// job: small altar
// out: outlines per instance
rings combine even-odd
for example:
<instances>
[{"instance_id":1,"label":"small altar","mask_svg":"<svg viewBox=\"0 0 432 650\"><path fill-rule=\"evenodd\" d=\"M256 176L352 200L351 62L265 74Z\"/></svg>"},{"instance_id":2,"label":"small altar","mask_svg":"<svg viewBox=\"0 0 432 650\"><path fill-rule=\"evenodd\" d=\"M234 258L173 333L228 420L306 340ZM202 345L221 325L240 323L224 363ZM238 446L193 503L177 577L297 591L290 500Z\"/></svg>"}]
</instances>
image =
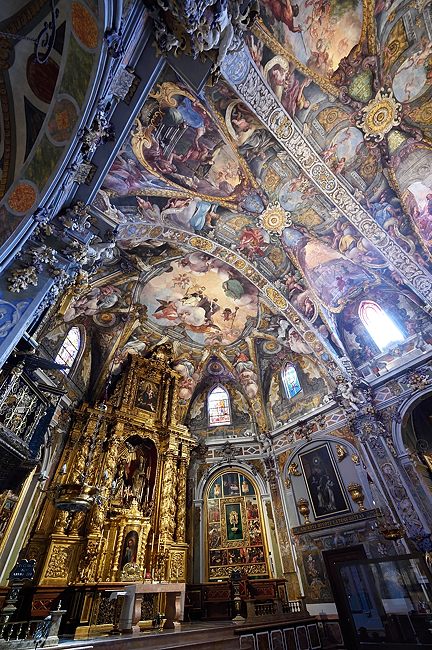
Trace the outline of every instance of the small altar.
<instances>
[{"instance_id":1,"label":"small altar","mask_svg":"<svg viewBox=\"0 0 432 650\"><path fill-rule=\"evenodd\" d=\"M143 610L143 602L145 595L163 594L165 598L165 602L161 612L166 617L163 626L164 629L174 629L183 621L185 600L185 591L186 587L185 583L161 582L146 582L144 583L135 583L124 587L122 592L124 600L120 615L119 626L120 631L124 633L129 632L139 632L147 619Z\"/></svg>"}]
</instances>

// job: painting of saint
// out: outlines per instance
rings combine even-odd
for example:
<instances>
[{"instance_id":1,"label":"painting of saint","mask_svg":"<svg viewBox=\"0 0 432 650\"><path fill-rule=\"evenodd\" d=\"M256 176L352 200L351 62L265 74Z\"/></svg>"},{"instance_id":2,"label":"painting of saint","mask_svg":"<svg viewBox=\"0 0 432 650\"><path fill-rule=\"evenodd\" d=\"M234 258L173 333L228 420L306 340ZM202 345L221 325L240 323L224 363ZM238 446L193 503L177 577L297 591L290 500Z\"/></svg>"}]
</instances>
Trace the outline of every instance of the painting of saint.
<instances>
[{"instance_id":1,"label":"painting of saint","mask_svg":"<svg viewBox=\"0 0 432 650\"><path fill-rule=\"evenodd\" d=\"M152 441L146 439L136 446L135 449L120 460L115 479L116 486L115 497L121 500L124 506L129 506L134 498L139 505L151 502L153 495L154 483L156 471L156 449ZM129 439L128 444L131 444Z\"/></svg>"},{"instance_id":2,"label":"painting of saint","mask_svg":"<svg viewBox=\"0 0 432 650\"><path fill-rule=\"evenodd\" d=\"M282 236L282 243L286 252L295 258L311 288L325 307L332 311L338 312L350 298L356 295L366 286L374 282L374 277L366 270L343 255L321 240L313 238L299 228L288 227L284 229Z\"/></svg>"},{"instance_id":3,"label":"painting of saint","mask_svg":"<svg viewBox=\"0 0 432 650\"><path fill-rule=\"evenodd\" d=\"M252 484L251 483L245 476L241 475L240 474L241 488L241 492L242 496L252 495L256 492L255 491Z\"/></svg>"},{"instance_id":4,"label":"painting of saint","mask_svg":"<svg viewBox=\"0 0 432 650\"><path fill-rule=\"evenodd\" d=\"M223 564L224 557L223 556L223 552L220 550L216 550L212 549L211 551L210 549L210 565L213 566L219 566Z\"/></svg>"},{"instance_id":5,"label":"painting of saint","mask_svg":"<svg viewBox=\"0 0 432 650\"><path fill-rule=\"evenodd\" d=\"M220 477L215 480L210 489L209 494L209 498L212 499L216 499L221 498L222 494L222 481L221 477Z\"/></svg>"},{"instance_id":6,"label":"painting of saint","mask_svg":"<svg viewBox=\"0 0 432 650\"><path fill-rule=\"evenodd\" d=\"M425 35L423 35L420 42L420 47L404 61L397 71L393 79L393 89L396 99L400 102L404 102L408 103L419 97L427 88L430 84L431 80L430 73L430 66L432 62L432 44L429 38Z\"/></svg>"},{"instance_id":7,"label":"painting of saint","mask_svg":"<svg viewBox=\"0 0 432 650\"><path fill-rule=\"evenodd\" d=\"M264 67L267 73L267 79L275 94L290 115L294 116L298 110L309 108L310 102L304 97L304 90L311 82L310 78L305 77L295 70L294 65L281 57L277 56Z\"/></svg>"},{"instance_id":8,"label":"painting of saint","mask_svg":"<svg viewBox=\"0 0 432 650\"><path fill-rule=\"evenodd\" d=\"M123 569L126 564L132 563L136 563L137 556L138 542L138 533L135 531L131 531L126 535L123 546L123 550L121 562L121 568Z\"/></svg>"},{"instance_id":9,"label":"painting of saint","mask_svg":"<svg viewBox=\"0 0 432 650\"><path fill-rule=\"evenodd\" d=\"M225 510L225 519L227 535L227 540L231 541L234 540L239 540L243 539L243 525L241 512L241 508L240 504L235 503L233 504L225 504L224 508Z\"/></svg>"},{"instance_id":10,"label":"painting of saint","mask_svg":"<svg viewBox=\"0 0 432 650\"><path fill-rule=\"evenodd\" d=\"M167 186L165 183L146 169L142 167L136 158L129 144L127 144L118 154L105 178L103 187L119 196L130 194L143 189L143 187L155 189L161 189Z\"/></svg>"},{"instance_id":11,"label":"painting of saint","mask_svg":"<svg viewBox=\"0 0 432 650\"><path fill-rule=\"evenodd\" d=\"M79 317L94 316L104 311L110 311L114 309L118 310L118 306L121 296L121 290L111 285L105 285L100 287L95 287L83 295L78 297L70 303L64 313L63 318L65 322L70 322Z\"/></svg>"},{"instance_id":12,"label":"painting of saint","mask_svg":"<svg viewBox=\"0 0 432 650\"><path fill-rule=\"evenodd\" d=\"M157 386L151 382L145 380L141 380L138 386L135 404L138 408L154 413L156 412L156 410L158 395Z\"/></svg>"},{"instance_id":13,"label":"painting of saint","mask_svg":"<svg viewBox=\"0 0 432 650\"><path fill-rule=\"evenodd\" d=\"M220 521L220 517L219 502L215 501L217 502L209 503L208 508L208 518L209 522L215 523Z\"/></svg>"},{"instance_id":14,"label":"painting of saint","mask_svg":"<svg viewBox=\"0 0 432 650\"><path fill-rule=\"evenodd\" d=\"M240 494L239 483L239 478L238 474L234 473L228 473L223 475L223 489L224 497L231 496L237 496Z\"/></svg>"},{"instance_id":15,"label":"painting of saint","mask_svg":"<svg viewBox=\"0 0 432 650\"><path fill-rule=\"evenodd\" d=\"M424 244L428 249L432 251L432 181L428 187L424 182L417 181L410 185L406 194L406 200L410 208L411 217Z\"/></svg>"},{"instance_id":16,"label":"painting of saint","mask_svg":"<svg viewBox=\"0 0 432 650\"><path fill-rule=\"evenodd\" d=\"M208 533L208 546L214 548L218 548L221 544L221 537L220 524L209 524Z\"/></svg>"},{"instance_id":17,"label":"painting of saint","mask_svg":"<svg viewBox=\"0 0 432 650\"><path fill-rule=\"evenodd\" d=\"M314 516L317 519L351 511L350 510L328 445L324 444L312 450L298 455L302 466Z\"/></svg>"},{"instance_id":18,"label":"painting of saint","mask_svg":"<svg viewBox=\"0 0 432 650\"><path fill-rule=\"evenodd\" d=\"M247 500L246 503L247 518L250 519L257 519L259 516L257 503L256 503L251 500Z\"/></svg>"},{"instance_id":19,"label":"painting of saint","mask_svg":"<svg viewBox=\"0 0 432 650\"><path fill-rule=\"evenodd\" d=\"M290 0L263 0L260 4L261 14L265 24L269 30L285 48L304 64L324 76L330 76L338 67L340 62L360 40L362 25L362 0L298 0L294 2Z\"/></svg>"},{"instance_id":20,"label":"painting of saint","mask_svg":"<svg viewBox=\"0 0 432 650\"><path fill-rule=\"evenodd\" d=\"M179 261L171 262L168 268L148 281L141 290L139 301L146 305L149 319L158 328L181 328L186 336L197 344L206 345L214 343L229 344L239 339L248 320L257 318L258 293L256 288L236 271L219 260L200 253L192 253Z\"/></svg>"},{"instance_id":21,"label":"painting of saint","mask_svg":"<svg viewBox=\"0 0 432 650\"><path fill-rule=\"evenodd\" d=\"M324 602L332 601L332 595L329 583L324 568L320 551L313 550L311 551L304 551L302 557L304 570L308 587L308 598L313 601Z\"/></svg>"},{"instance_id":22,"label":"painting of saint","mask_svg":"<svg viewBox=\"0 0 432 650\"><path fill-rule=\"evenodd\" d=\"M258 546L262 544L262 535L261 528L259 520L255 520L253 521L249 521L249 532L250 542L251 546Z\"/></svg>"}]
</instances>

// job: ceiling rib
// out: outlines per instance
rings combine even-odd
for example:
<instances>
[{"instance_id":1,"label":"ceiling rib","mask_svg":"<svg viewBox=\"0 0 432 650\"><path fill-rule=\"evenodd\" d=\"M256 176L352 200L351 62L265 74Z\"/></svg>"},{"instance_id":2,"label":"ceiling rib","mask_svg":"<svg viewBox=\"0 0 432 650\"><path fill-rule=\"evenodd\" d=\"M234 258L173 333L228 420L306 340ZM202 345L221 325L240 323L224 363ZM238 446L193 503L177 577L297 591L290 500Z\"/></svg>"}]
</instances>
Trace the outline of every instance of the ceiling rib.
<instances>
[{"instance_id":1,"label":"ceiling rib","mask_svg":"<svg viewBox=\"0 0 432 650\"><path fill-rule=\"evenodd\" d=\"M221 68L222 76L234 91L274 136L284 149L317 187L333 204L338 211L357 228L360 233L374 246L401 276L409 287L426 303L432 306L432 276L405 252L356 200L342 181L330 170L300 131L294 121L278 100L259 72L252 59L246 46L240 51L227 55Z\"/></svg>"}]
</instances>

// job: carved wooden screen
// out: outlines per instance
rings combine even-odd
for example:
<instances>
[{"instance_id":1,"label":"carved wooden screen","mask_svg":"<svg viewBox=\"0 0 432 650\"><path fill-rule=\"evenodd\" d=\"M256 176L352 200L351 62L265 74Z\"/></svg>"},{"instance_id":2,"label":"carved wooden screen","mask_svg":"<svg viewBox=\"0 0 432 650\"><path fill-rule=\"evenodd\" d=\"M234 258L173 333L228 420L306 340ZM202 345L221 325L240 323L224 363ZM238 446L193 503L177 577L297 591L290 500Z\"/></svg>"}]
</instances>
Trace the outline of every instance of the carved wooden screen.
<instances>
[{"instance_id":1,"label":"carved wooden screen","mask_svg":"<svg viewBox=\"0 0 432 650\"><path fill-rule=\"evenodd\" d=\"M264 530L262 522L262 515L256 486L249 477L241 473L230 470L218 475L209 482L206 492L206 528L207 576L210 581L229 578L233 569L238 569L250 577L263 578L268 577L268 556Z\"/></svg>"}]
</instances>

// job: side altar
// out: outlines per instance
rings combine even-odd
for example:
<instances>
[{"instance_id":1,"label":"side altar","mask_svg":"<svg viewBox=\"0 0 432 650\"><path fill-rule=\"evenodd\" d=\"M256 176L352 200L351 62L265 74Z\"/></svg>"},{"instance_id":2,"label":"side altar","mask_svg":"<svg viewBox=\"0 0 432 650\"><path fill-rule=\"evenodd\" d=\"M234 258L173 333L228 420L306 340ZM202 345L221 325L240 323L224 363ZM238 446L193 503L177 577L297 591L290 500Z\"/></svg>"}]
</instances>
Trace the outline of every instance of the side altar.
<instances>
[{"instance_id":1,"label":"side altar","mask_svg":"<svg viewBox=\"0 0 432 650\"><path fill-rule=\"evenodd\" d=\"M105 401L94 405L84 404L76 411L72 430L47 495L42 515L26 549L26 558L35 559L38 569L34 602L44 593L55 593L71 606L78 624L88 617L89 601L80 596L79 604L72 594L88 592L90 587L110 583L117 585L160 583L186 583L187 546L185 539L186 511L186 481L192 440L187 427L179 423L178 374L171 368L172 350L170 345L160 345L146 358L131 356L121 375L114 380Z\"/></svg>"}]
</instances>

